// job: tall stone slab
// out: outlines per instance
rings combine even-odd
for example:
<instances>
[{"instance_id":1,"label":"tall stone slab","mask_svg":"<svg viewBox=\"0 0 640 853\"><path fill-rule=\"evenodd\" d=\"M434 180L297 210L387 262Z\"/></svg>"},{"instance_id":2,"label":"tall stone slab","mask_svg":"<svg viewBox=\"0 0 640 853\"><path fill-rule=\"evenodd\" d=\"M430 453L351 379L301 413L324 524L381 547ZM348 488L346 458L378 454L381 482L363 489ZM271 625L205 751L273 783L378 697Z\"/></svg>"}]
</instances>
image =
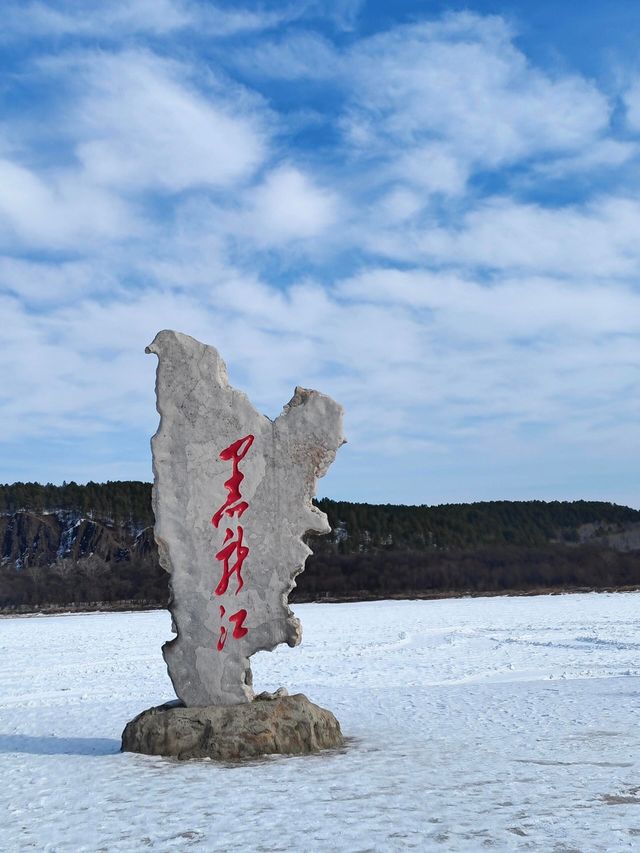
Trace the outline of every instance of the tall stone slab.
<instances>
[{"instance_id":1,"label":"tall stone slab","mask_svg":"<svg viewBox=\"0 0 640 853\"><path fill-rule=\"evenodd\" d=\"M175 691L186 706L237 705L254 699L249 657L258 650L273 650L280 642L293 646L301 641L300 623L288 607L287 598L310 550L303 540L305 532L327 533L330 529L325 515L311 504L317 478L325 474L343 440L341 407L327 396L300 387L275 421L257 412L245 394L229 386L225 364L215 349L179 332L161 331L146 350L159 356L156 387L160 426L152 441L154 478L153 499L156 538L162 566L171 575L171 610L176 637L162 648Z\"/></svg>"}]
</instances>

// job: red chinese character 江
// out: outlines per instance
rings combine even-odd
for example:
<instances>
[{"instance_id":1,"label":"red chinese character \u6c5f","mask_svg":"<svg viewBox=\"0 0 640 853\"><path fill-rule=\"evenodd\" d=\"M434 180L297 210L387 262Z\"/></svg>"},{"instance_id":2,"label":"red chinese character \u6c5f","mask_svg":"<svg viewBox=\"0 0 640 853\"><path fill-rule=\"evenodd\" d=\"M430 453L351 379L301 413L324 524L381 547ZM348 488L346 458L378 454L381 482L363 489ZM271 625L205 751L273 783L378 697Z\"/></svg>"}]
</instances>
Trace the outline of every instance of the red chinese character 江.
<instances>
[{"instance_id":1,"label":"red chinese character \u6c5f","mask_svg":"<svg viewBox=\"0 0 640 853\"><path fill-rule=\"evenodd\" d=\"M233 639L240 639L248 633L248 629L244 626L244 622L247 617L247 609L242 609L229 616L229 621L235 624L232 633ZM228 633L228 629L221 624L219 638L217 644L217 650L221 652L225 645ZM225 608L220 605L220 618L222 619L225 614Z\"/></svg>"}]
</instances>

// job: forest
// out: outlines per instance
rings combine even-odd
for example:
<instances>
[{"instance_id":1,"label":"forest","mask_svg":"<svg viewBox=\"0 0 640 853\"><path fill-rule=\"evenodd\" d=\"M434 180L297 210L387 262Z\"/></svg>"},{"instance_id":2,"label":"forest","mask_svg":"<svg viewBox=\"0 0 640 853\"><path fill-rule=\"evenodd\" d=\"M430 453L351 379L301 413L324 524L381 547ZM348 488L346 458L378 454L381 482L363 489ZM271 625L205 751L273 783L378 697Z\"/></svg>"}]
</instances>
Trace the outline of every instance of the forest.
<instances>
[{"instance_id":1,"label":"forest","mask_svg":"<svg viewBox=\"0 0 640 853\"><path fill-rule=\"evenodd\" d=\"M333 600L393 596L431 596L578 589L628 588L640 584L640 510L604 502L497 501L433 506L372 505L320 499L317 504L328 516L333 532L325 537L309 537L313 552L290 600ZM152 529L151 484L130 481L63 485L24 483L0 486L0 608L6 610L71 605L165 606L168 594L168 577L159 565Z\"/></svg>"}]
</instances>

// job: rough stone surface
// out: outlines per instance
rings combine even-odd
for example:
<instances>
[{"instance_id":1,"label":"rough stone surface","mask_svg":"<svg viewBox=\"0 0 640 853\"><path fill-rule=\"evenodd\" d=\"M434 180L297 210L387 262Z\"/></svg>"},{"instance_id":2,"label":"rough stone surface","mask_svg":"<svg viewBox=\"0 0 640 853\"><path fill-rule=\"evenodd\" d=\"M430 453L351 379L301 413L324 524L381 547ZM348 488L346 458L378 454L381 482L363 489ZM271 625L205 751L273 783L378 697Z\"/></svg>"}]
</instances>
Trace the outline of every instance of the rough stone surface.
<instances>
[{"instance_id":1,"label":"rough stone surface","mask_svg":"<svg viewBox=\"0 0 640 853\"><path fill-rule=\"evenodd\" d=\"M176 638L162 648L176 693L186 707L242 704L254 699L249 658L257 650L271 650L281 643L298 644L301 638L299 622L288 607L287 597L310 552L302 537L308 532L327 533L330 529L325 515L312 505L316 479L325 474L343 440L341 407L327 396L300 387L274 422L256 411L245 394L228 385L226 368L216 349L174 331L161 331L146 350L159 356L156 389L160 426L152 441L154 477L153 500L155 532L161 564L171 574L171 610Z\"/></svg>"},{"instance_id":2,"label":"rough stone surface","mask_svg":"<svg viewBox=\"0 0 640 853\"><path fill-rule=\"evenodd\" d=\"M211 758L221 760L236 760L254 758L269 754L304 754L341 746L344 742L338 721L330 712L312 703L302 694L262 701L257 700L233 707L218 706L214 707L190 708L167 705L146 710L127 725L122 736L122 751L172 757L180 759Z\"/></svg>"}]
</instances>

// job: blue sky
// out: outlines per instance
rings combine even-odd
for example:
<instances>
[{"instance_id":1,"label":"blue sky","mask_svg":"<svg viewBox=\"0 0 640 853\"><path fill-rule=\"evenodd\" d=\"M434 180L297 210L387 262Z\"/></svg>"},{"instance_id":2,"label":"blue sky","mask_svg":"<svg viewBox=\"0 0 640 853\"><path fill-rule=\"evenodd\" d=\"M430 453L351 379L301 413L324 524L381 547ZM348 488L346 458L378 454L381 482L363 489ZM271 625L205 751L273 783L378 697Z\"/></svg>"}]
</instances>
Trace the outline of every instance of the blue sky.
<instances>
[{"instance_id":1,"label":"blue sky","mask_svg":"<svg viewBox=\"0 0 640 853\"><path fill-rule=\"evenodd\" d=\"M151 479L149 440L157 425L153 391L155 360L143 352L158 330L172 327L219 347L232 378L268 416L276 416L298 384L330 394L345 406L348 441L318 492L336 498L377 502L432 503L498 499L600 499L640 506L640 196L640 10L631 2L383 2L209 3L184 0L116 0L3 3L0 153L1 481Z\"/></svg>"}]
</instances>

